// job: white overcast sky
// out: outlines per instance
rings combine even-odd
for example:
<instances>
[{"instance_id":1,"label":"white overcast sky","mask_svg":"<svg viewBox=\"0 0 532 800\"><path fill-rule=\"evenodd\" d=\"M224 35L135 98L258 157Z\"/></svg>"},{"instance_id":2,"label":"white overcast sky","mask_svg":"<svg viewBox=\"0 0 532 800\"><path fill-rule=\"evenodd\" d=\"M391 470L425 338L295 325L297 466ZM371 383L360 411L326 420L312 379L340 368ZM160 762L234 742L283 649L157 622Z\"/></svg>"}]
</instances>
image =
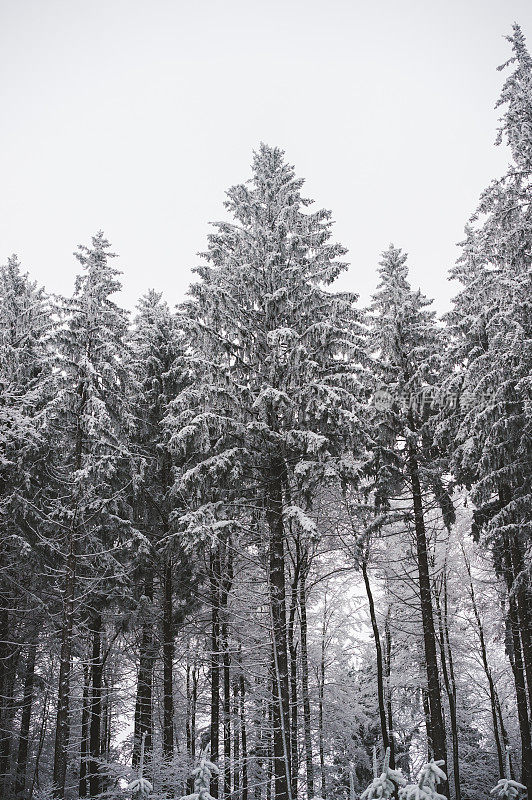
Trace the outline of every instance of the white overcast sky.
<instances>
[{"instance_id":1,"label":"white overcast sky","mask_svg":"<svg viewBox=\"0 0 532 800\"><path fill-rule=\"evenodd\" d=\"M484 186L505 168L509 154L493 146L498 115L494 107L504 77L495 68L509 57L509 46L503 37L519 21L532 46L532 0L187 0L0 0L0 260L15 251L31 275L53 292L70 293L77 265L72 250L102 228L120 256L124 287L121 302L130 308L150 286L163 291L172 306L184 296L198 252L205 248L208 221L223 217L224 190L249 177L252 151L261 141L282 147L299 175L306 178L305 194L333 211L336 239L348 247L351 266L340 286L358 292L365 303L375 286L378 255L391 242L409 252L412 283L437 300L437 309L444 310L455 291L446 274L458 255L456 244Z\"/></svg>"}]
</instances>

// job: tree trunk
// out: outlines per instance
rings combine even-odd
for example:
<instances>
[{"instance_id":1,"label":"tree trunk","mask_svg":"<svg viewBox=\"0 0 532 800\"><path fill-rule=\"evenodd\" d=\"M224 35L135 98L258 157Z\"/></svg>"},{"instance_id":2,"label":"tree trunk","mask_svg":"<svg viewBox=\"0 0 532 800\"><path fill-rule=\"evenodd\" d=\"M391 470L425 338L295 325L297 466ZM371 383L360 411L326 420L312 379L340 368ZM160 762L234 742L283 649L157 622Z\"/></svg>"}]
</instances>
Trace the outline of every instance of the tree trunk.
<instances>
[{"instance_id":1,"label":"tree trunk","mask_svg":"<svg viewBox=\"0 0 532 800\"><path fill-rule=\"evenodd\" d=\"M247 740L247 733L245 711L245 679L242 671L240 674L240 725L241 733L242 755L242 800L248 800L248 763Z\"/></svg>"},{"instance_id":2,"label":"tree trunk","mask_svg":"<svg viewBox=\"0 0 532 800\"><path fill-rule=\"evenodd\" d=\"M490 699L494 738L497 752L499 771L500 776L503 777L504 773L505 760L499 732L499 727L497 717L497 709L496 694L491 671L488 661L483 626L478 609L474 589L470 564L464 552L464 560L469 579L469 591L478 633L483 667L488 684Z\"/></svg>"},{"instance_id":3,"label":"tree trunk","mask_svg":"<svg viewBox=\"0 0 532 800\"><path fill-rule=\"evenodd\" d=\"M388 606L385 622L385 653L384 662L386 695L387 719L387 724L389 737L390 757L390 766L395 769L395 740L393 730L393 722L392 695L390 683L391 675L392 651L392 639L390 625L390 617L391 607Z\"/></svg>"},{"instance_id":4,"label":"tree trunk","mask_svg":"<svg viewBox=\"0 0 532 800\"><path fill-rule=\"evenodd\" d=\"M220 609L221 615L221 637L222 659L223 691L223 734L224 756L223 783L223 797L228 799L232 792L231 730L231 661L229 649L229 625L227 612L229 597L233 579L233 557L231 544L230 540L223 545L223 577L221 583Z\"/></svg>"},{"instance_id":5,"label":"tree trunk","mask_svg":"<svg viewBox=\"0 0 532 800\"><path fill-rule=\"evenodd\" d=\"M303 710L305 754L307 786L307 796L308 800L313 800L314 796L314 777L312 743L311 724L311 716L309 686L308 651L307 636L306 593L306 574L303 570L301 577L299 591L300 619L301 659L301 675Z\"/></svg>"},{"instance_id":6,"label":"tree trunk","mask_svg":"<svg viewBox=\"0 0 532 800\"><path fill-rule=\"evenodd\" d=\"M427 683L430 718L430 734L435 760L447 760L446 751L445 732L441 699L432 600L427 544L419 469L414 446L411 440L408 444L408 468L412 492L416 541L416 547L423 633L424 650L427 675ZM449 798L448 782L441 785L440 793Z\"/></svg>"},{"instance_id":7,"label":"tree trunk","mask_svg":"<svg viewBox=\"0 0 532 800\"><path fill-rule=\"evenodd\" d=\"M291 590L288 629L288 648L290 659L290 708L291 714L290 719L291 765L292 783L291 788L292 798L297 798L298 788L298 707L297 684L297 642L295 638L295 624L297 608L299 575L299 564L296 563L293 576Z\"/></svg>"},{"instance_id":8,"label":"tree trunk","mask_svg":"<svg viewBox=\"0 0 532 800\"><path fill-rule=\"evenodd\" d=\"M74 530L70 530L63 597L59 680L56 725L53 777L54 787L54 797L60 798L64 796L66 777L70 728L69 723L69 712L70 684L72 660L72 645L74 614L74 602L76 571L76 558L74 546Z\"/></svg>"},{"instance_id":9,"label":"tree trunk","mask_svg":"<svg viewBox=\"0 0 532 800\"><path fill-rule=\"evenodd\" d=\"M241 782L240 778L241 774L240 751L240 700L239 696L240 690L240 681L236 677L233 682L233 765L233 794L234 800L239 800Z\"/></svg>"},{"instance_id":10,"label":"tree trunk","mask_svg":"<svg viewBox=\"0 0 532 800\"><path fill-rule=\"evenodd\" d=\"M503 556L504 562L504 575L508 593L508 620L511 638L511 653L509 653L514 677L520 734L521 735L522 769L521 781L527 788L528 796L532 798L532 750L529 719L528 714L525 677L519 631L519 622L515 596L512 591L513 587L513 580L511 554L508 547L505 547Z\"/></svg>"},{"instance_id":11,"label":"tree trunk","mask_svg":"<svg viewBox=\"0 0 532 800\"><path fill-rule=\"evenodd\" d=\"M142 736L145 732L145 754L150 755L152 748L153 718L152 711L152 696L153 668L155 656L155 641L151 606L153 602L153 576L150 572L145 580L144 594L150 602L150 610L142 625L142 632L139 657L139 667L137 681L137 689L134 728L133 757L132 762L134 769L138 768L140 760Z\"/></svg>"},{"instance_id":12,"label":"tree trunk","mask_svg":"<svg viewBox=\"0 0 532 800\"><path fill-rule=\"evenodd\" d=\"M439 597L436 593L436 608L438 617L440 640L440 651L442 670L449 705L453 758L453 779L455 800L461 800L460 774L459 751L456 692L456 685L454 677L454 671L448 631L446 577L443 580L444 602L444 609L442 613Z\"/></svg>"},{"instance_id":13,"label":"tree trunk","mask_svg":"<svg viewBox=\"0 0 532 800\"><path fill-rule=\"evenodd\" d=\"M369 607L370 617L374 638L376 654L377 684L378 704L382 739L384 752L389 746L389 738L387 726L385 702L383 662L382 649L380 635L375 610L374 602L370 583L368 575L366 558L362 558L361 566Z\"/></svg>"},{"instance_id":14,"label":"tree trunk","mask_svg":"<svg viewBox=\"0 0 532 800\"><path fill-rule=\"evenodd\" d=\"M37 632L33 631L33 640L29 646L26 663L24 685L21 720L18 744L17 765L14 790L16 798L22 798L24 795L26 779L31 715L34 696L34 688L35 668L37 648Z\"/></svg>"},{"instance_id":15,"label":"tree trunk","mask_svg":"<svg viewBox=\"0 0 532 800\"><path fill-rule=\"evenodd\" d=\"M210 756L213 763L217 763L219 758L219 735L220 713L220 613L219 600L220 568L219 553L217 549L211 552L210 561L211 616L211 662L210 666L211 688L210 731ZM218 798L218 777L213 775L210 788L210 793L214 798Z\"/></svg>"},{"instance_id":16,"label":"tree trunk","mask_svg":"<svg viewBox=\"0 0 532 800\"><path fill-rule=\"evenodd\" d=\"M324 741L324 734L323 723L325 672L325 646L326 624L326 617L327 605L325 596L322 628L321 645L321 655L319 668L318 687L318 728L319 750L321 785L321 797L326 799L326 785L325 764Z\"/></svg>"},{"instance_id":17,"label":"tree trunk","mask_svg":"<svg viewBox=\"0 0 532 800\"><path fill-rule=\"evenodd\" d=\"M84 676L82 702L81 733L80 758L79 791L80 799L88 796L88 782L87 777L88 773L89 753L90 704L90 691L91 671L88 664L84 664L83 669Z\"/></svg>"},{"instance_id":18,"label":"tree trunk","mask_svg":"<svg viewBox=\"0 0 532 800\"><path fill-rule=\"evenodd\" d=\"M102 694L102 677L103 669L101 649L102 625L102 617L100 613L95 613L92 624L92 658L91 662L92 684L90 715L90 723L89 744L90 754L88 774L90 797L95 799L101 792L100 768L99 762L100 756Z\"/></svg>"},{"instance_id":19,"label":"tree trunk","mask_svg":"<svg viewBox=\"0 0 532 800\"><path fill-rule=\"evenodd\" d=\"M163 636L162 648L163 652L163 752L164 758L170 760L173 755L174 744L173 735L173 719L174 715L173 692L173 666L174 650L173 627L173 592L172 557L169 551L166 563L164 577L163 610L162 632Z\"/></svg>"},{"instance_id":20,"label":"tree trunk","mask_svg":"<svg viewBox=\"0 0 532 800\"><path fill-rule=\"evenodd\" d=\"M529 713L532 713L532 638L530 629L532 609L530 607L530 592L527 586L527 571L525 566L520 542L516 534L509 534L508 538L511 551L511 558L517 611L519 623L519 629L522 646L523 660L528 691L528 697Z\"/></svg>"},{"instance_id":21,"label":"tree trunk","mask_svg":"<svg viewBox=\"0 0 532 800\"><path fill-rule=\"evenodd\" d=\"M275 800L291 800L290 737L290 712L285 588L285 569L282 480L284 471L282 463L276 462L271 468L268 480L266 503L266 513L269 529L269 570L270 602L272 622L273 668L273 733L275 788Z\"/></svg>"}]
</instances>

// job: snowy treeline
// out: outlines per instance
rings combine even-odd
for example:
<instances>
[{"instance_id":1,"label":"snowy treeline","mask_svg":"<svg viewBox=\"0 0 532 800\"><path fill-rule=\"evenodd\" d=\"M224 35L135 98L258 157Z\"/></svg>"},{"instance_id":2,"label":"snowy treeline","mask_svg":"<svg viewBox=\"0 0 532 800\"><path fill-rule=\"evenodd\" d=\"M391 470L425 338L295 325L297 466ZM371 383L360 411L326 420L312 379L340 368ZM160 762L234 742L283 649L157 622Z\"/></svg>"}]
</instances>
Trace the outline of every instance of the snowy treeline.
<instances>
[{"instance_id":1,"label":"snowy treeline","mask_svg":"<svg viewBox=\"0 0 532 800\"><path fill-rule=\"evenodd\" d=\"M6 798L154 796L268 800L364 797L482 798L518 796L524 783L532 797L531 715L532 711L531 454L532 63L519 27L513 29L497 142L509 144L512 164L482 195L451 276L458 289L451 311L439 320L430 301L409 283L407 255L393 244L383 251L371 305L362 310L355 294L335 291L334 280L347 268L345 247L334 242L331 212L315 209L281 150L263 145L254 153L251 180L227 190L227 220L214 225L186 301L175 308L154 290L142 297L132 318L112 300L121 284L111 247L101 231L75 252L79 272L72 298L56 298L34 283L13 255L0 270L0 797Z\"/></svg>"}]
</instances>

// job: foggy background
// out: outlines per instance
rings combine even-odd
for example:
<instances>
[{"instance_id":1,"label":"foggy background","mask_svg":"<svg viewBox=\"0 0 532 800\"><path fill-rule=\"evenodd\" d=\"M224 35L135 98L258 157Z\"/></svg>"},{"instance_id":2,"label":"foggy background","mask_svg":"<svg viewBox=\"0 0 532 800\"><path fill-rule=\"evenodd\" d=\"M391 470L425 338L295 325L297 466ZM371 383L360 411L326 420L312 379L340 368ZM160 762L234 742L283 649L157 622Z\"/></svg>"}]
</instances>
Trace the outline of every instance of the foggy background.
<instances>
[{"instance_id":1,"label":"foggy background","mask_svg":"<svg viewBox=\"0 0 532 800\"><path fill-rule=\"evenodd\" d=\"M249 177L252 152L261 140L284 149L298 176L306 177L304 194L334 212L334 237L349 248L350 270L337 285L358 292L365 303L375 287L378 255L391 242L409 252L412 284L436 299L437 310L445 310L456 289L447 280L447 271L459 254L456 245L484 187L505 168L509 155L493 145L499 113L493 109L505 76L495 69L510 57L510 45L503 39L517 20L532 44L532 3L528 0L384 0L380 2L296 0L195 0L0 0L0 260L16 251L27 271L50 291L70 294L78 265L71 252L101 227L119 254L125 289L119 301L130 308L150 286L163 291L172 306L184 296L198 252L205 248L209 220L223 218L224 190Z\"/></svg>"}]
</instances>

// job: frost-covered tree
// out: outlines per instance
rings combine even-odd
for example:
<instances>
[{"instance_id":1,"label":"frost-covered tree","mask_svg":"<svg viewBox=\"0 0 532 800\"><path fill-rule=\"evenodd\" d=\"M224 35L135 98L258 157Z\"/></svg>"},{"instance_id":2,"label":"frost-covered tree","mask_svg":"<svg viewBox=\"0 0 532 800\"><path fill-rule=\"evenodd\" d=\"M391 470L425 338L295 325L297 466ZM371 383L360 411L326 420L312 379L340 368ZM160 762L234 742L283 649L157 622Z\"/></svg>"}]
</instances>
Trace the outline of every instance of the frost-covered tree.
<instances>
[{"instance_id":1,"label":"frost-covered tree","mask_svg":"<svg viewBox=\"0 0 532 800\"><path fill-rule=\"evenodd\" d=\"M178 513L172 491L175 466L167 440L165 419L171 402L190 380L183 362L184 340L177 314L171 312L160 293L150 290L139 302L131 342L131 365L136 381L133 401L135 413L134 445L144 465L136 486L137 523L144 537L143 547L140 552L135 576L142 588L139 616L142 626L137 687L133 757L134 767L138 764L141 739L145 732L145 748L148 755L152 750L153 714L152 680L154 664L158 651L162 649L163 667L163 753L170 760L174 749L173 665L175 617L174 603L176 598L182 607L185 596L190 597L191 564L170 534L172 514ZM154 585L158 576L161 587L161 613L157 615L154 606ZM156 632L158 617L160 621L160 637Z\"/></svg>"},{"instance_id":2,"label":"frost-covered tree","mask_svg":"<svg viewBox=\"0 0 532 800\"><path fill-rule=\"evenodd\" d=\"M393 797L399 787L403 786L407 783L401 772L390 767L390 748L386 749L382 771L379 771L377 764L376 753L374 751L374 777L372 782L362 794L360 800L386 800Z\"/></svg>"},{"instance_id":3,"label":"frost-covered tree","mask_svg":"<svg viewBox=\"0 0 532 800\"><path fill-rule=\"evenodd\" d=\"M391 245L383 254L379 269L380 281L369 310L369 345L374 357L375 388L372 417L373 437L367 469L373 481L377 509L388 510L394 499L408 497L408 513L413 517L417 566L429 708L429 747L437 758L446 759L445 731L441 695L429 560L429 546L426 522L427 492L440 504L447 525L453 520L453 509L442 479L445 463L434 444L431 423L433 400L439 377L438 368L442 345L440 332L436 325L434 312L427 310L430 303L419 291L413 291L408 281L407 256Z\"/></svg>"},{"instance_id":4,"label":"frost-covered tree","mask_svg":"<svg viewBox=\"0 0 532 800\"><path fill-rule=\"evenodd\" d=\"M194 412L180 416L173 439L174 447L203 453L203 459L184 473L177 488L185 495L195 493L199 506L190 520L190 527L218 530L245 514L259 530L266 529L272 634L272 668L275 781L277 800L287 799L291 782L289 688L285 586L285 532L288 521L306 530L314 526L307 513L314 488L319 481L351 477L357 469L352 454L361 438L356 396L358 385L355 367L359 359L355 295L329 292L327 288L346 267L342 259L346 249L331 242L331 212L307 210L311 202L301 196L302 185L280 149L261 145L253 160L251 181L228 189L226 207L233 220L217 223L209 239L206 263L196 269L201 281L192 286L189 308L191 343L200 377Z\"/></svg>"},{"instance_id":5,"label":"frost-covered tree","mask_svg":"<svg viewBox=\"0 0 532 800\"><path fill-rule=\"evenodd\" d=\"M75 254L83 271L76 277L74 295L60 304L61 322L56 335L58 390L53 409L53 423L58 445L53 471L57 490L54 512L58 533L56 547L63 560L63 584L61 590L61 646L54 765L54 781L58 797L64 792L69 738L69 705L74 635L78 622L87 625L92 644L90 661L92 677L87 742L82 742L82 786L86 777L91 797L100 792L99 758L101 741L103 612L106 607L123 596L126 578L120 556L125 537L134 538L127 493L132 484L131 455L129 450L130 412L128 406L129 382L127 336L128 316L111 298L120 288L118 272L111 264L110 244L101 232L93 237L90 247L80 246ZM84 606L78 604L78 586Z\"/></svg>"},{"instance_id":6,"label":"frost-covered tree","mask_svg":"<svg viewBox=\"0 0 532 800\"><path fill-rule=\"evenodd\" d=\"M462 284L448 318L453 338L453 368L448 383L460 397L459 413L453 417L454 472L469 489L476 508L473 531L491 549L496 570L507 587L507 612L510 631L509 652L514 674L522 740L523 781L532 795L531 745L530 716L532 709L532 594L529 568L532 539L529 522L532 508L531 414L532 318L530 314L532 226L532 63L521 29L516 24L509 39L514 54L500 69L511 68L497 105L504 108L496 144L507 143L513 160L503 177L492 182L482 195L478 209L468 226L462 255L451 276Z\"/></svg>"},{"instance_id":7,"label":"frost-covered tree","mask_svg":"<svg viewBox=\"0 0 532 800\"><path fill-rule=\"evenodd\" d=\"M27 749L33 693L31 689L35 663L35 652L39 627L42 623L41 602L45 585L38 577L43 569L43 552L39 550L36 529L42 523L37 500L47 480L45 472L49 442L46 412L52 395L50 337L52 324L49 302L44 292L23 272L16 256L12 256L0 269L0 795L7 795L9 768L14 735L13 725L16 709L14 694L17 662L23 653L29 689L24 702L25 715L21 722L16 782L17 791L24 787L27 763Z\"/></svg>"},{"instance_id":8,"label":"frost-covered tree","mask_svg":"<svg viewBox=\"0 0 532 800\"><path fill-rule=\"evenodd\" d=\"M400 800L446 800L447 795L439 793L437 790L439 784L445 785L447 778L442 768L445 763L441 760L432 760L423 766L418 779L416 783L405 786L399 790L399 796Z\"/></svg>"}]
</instances>

